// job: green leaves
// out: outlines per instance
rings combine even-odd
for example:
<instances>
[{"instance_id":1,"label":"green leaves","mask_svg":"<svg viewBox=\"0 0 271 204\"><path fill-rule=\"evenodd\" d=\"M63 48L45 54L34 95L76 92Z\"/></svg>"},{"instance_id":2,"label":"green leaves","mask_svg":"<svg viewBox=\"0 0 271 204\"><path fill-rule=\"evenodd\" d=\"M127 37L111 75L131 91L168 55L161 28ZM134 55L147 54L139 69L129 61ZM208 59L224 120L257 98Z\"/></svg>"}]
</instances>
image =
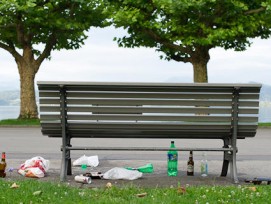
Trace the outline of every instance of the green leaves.
<instances>
[{"instance_id":1,"label":"green leaves","mask_svg":"<svg viewBox=\"0 0 271 204\"><path fill-rule=\"evenodd\" d=\"M109 0L114 11L112 16L113 22L116 27L123 27L127 29L128 35L118 40L119 45L127 47L135 47L139 46L154 47L163 52L168 56L165 58L171 58L172 53L178 51L180 56L186 56L187 49L196 51L196 47L204 46L210 49L214 47L222 47L226 49L232 48L236 50L243 50L250 44L248 39L259 36L264 37L270 36L271 31L270 28L270 13L264 10L270 8L271 2L270 0L263 2L259 0L253 1L241 0L227 1L215 0L152 0L150 4L148 0L139 0L135 1L131 0ZM252 10L254 15L248 15Z\"/></svg>"},{"instance_id":2,"label":"green leaves","mask_svg":"<svg viewBox=\"0 0 271 204\"><path fill-rule=\"evenodd\" d=\"M56 38L52 49L78 49L83 43L87 36L83 33L86 31L92 26L99 27L103 27L107 25L106 23L107 15L104 11L105 9L105 4L103 0L46 0L48 1L40 0L2 0L0 3L0 41L6 45L11 43L18 48L22 48L26 44L30 45L39 44L46 44L50 43L50 36L54 35ZM38 56L43 52L38 52L37 50L33 50L33 53Z\"/></svg>"},{"instance_id":3,"label":"green leaves","mask_svg":"<svg viewBox=\"0 0 271 204\"><path fill-rule=\"evenodd\" d=\"M267 1L261 3L261 6L265 8L266 8L266 10L270 11L271 9L271 0L267 0Z\"/></svg>"}]
</instances>

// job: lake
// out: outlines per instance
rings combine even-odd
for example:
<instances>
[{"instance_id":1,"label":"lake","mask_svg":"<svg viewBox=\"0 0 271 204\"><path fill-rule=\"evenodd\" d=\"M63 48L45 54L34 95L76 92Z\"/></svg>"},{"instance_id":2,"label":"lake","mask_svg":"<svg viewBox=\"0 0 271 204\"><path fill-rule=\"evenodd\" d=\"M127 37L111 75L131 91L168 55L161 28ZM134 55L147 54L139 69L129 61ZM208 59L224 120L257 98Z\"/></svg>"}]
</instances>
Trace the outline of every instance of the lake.
<instances>
[{"instance_id":1,"label":"lake","mask_svg":"<svg viewBox=\"0 0 271 204\"><path fill-rule=\"evenodd\" d=\"M0 120L7 119L13 119L18 117L19 115L20 110L20 106L0 106Z\"/></svg>"},{"instance_id":2,"label":"lake","mask_svg":"<svg viewBox=\"0 0 271 204\"><path fill-rule=\"evenodd\" d=\"M19 116L19 112L20 108L19 106L0 106L0 120L7 119L14 119L18 117ZM264 107L260 107L259 122L271 122L271 106L262 106Z\"/></svg>"}]
</instances>

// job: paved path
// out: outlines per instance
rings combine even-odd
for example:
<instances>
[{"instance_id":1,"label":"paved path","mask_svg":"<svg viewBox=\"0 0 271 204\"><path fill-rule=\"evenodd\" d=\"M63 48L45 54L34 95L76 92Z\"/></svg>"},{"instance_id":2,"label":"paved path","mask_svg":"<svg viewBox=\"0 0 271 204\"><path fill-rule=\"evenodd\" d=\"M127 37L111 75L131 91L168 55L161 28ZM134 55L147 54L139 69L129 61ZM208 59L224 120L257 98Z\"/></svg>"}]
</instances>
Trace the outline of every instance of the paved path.
<instances>
[{"instance_id":1,"label":"paved path","mask_svg":"<svg viewBox=\"0 0 271 204\"><path fill-rule=\"evenodd\" d=\"M61 154L60 150L61 142L60 138L50 138L41 135L40 128L18 128L0 127L0 151L6 151L8 166L18 168L21 163L28 159L38 155L50 160L51 166L48 176L55 180L59 174ZM100 170L104 172L109 169L117 166L121 167L126 166L138 167L147 163L153 163L155 170L155 174L143 175L148 180L140 179L134 182L145 186L148 185L176 184L176 179L167 177L166 174L166 152L135 152L105 151L73 151L71 156L73 160L84 154L89 156L94 155L99 155L100 165L95 170ZM271 129L262 129L258 129L257 135L253 138L248 138L244 140L238 140L237 145L239 149L237 156L237 160L238 176L241 182L246 178L261 177L271 177ZM212 152L208 153L209 167L209 171L210 175L208 179L204 179L199 176L201 155L202 153L198 152L194 152L195 170L196 177L186 177L186 164L188 157L188 152L179 152L179 174L178 179L181 183L202 184L230 184L229 177L220 179L219 175L221 170L223 156L221 152ZM152 146L165 147L169 147L170 140L163 139L155 140L146 139L142 140L130 139L125 140L95 139L76 139L71 143L75 146L130 146L144 146L148 147ZM222 147L222 141L202 140L191 140L181 139L176 141L176 147ZM73 168L74 173L80 173L80 168ZM102 186L105 181L99 181L98 184ZM73 177L69 177L69 181L73 181ZM123 181L116 181L120 183Z\"/></svg>"}]
</instances>

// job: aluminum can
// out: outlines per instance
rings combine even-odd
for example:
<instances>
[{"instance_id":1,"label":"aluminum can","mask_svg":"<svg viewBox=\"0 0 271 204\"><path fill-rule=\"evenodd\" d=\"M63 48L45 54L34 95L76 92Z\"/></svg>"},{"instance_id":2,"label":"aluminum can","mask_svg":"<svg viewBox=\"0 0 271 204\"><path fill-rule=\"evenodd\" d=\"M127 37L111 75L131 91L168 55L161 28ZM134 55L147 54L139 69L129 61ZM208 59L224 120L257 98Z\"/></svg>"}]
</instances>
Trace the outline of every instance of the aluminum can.
<instances>
[{"instance_id":1,"label":"aluminum can","mask_svg":"<svg viewBox=\"0 0 271 204\"><path fill-rule=\"evenodd\" d=\"M80 175L76 175L78 176L74 176L76 177L74 178L76 182L80 183L89 184L91 183L91 178L86 176Z\"/></svg>"}]
</instances>

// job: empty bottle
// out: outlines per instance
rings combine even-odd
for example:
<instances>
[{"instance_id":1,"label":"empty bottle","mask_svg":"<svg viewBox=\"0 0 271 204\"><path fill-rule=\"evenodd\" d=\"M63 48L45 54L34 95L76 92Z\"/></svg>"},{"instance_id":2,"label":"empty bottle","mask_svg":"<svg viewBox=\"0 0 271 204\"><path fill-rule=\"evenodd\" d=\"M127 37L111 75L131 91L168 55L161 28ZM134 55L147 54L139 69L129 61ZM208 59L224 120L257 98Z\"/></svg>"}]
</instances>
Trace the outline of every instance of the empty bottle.
<instances>
[{"instance_id":1,"label":"empty bottle","mask_svg":"<svg viewBox=\"0 0 271 204\"><path fill-rule=\"evenodd\" d=\"M204 177L208 176L208 165L207 156L205 152L203 153L203 157L201 161L201 176Z\"/></svg>"},{"instance_id":2,"label":"empty bottle","mask_svg":"<svg viewBox=\"0 0 271 204\"><path fill-rule=\"evenodd\" d=\"M6 178L5 168L6 170L6 164L7 166L6 161L6 157L5 152L2 152L2 158L0 164L0 177L4 178L5 176Z\"/></svg>"},{"instance_id":3,"label":"empty bottle","mask_svg":"<svg viewBox=\"0 0 271 204\"><path fill-rule=\"evenodd\" d=\"M136 170L143 173L153 173L154 169L152 164L150 163L148 164L147 164L143 166L137 168L129 167L125 167L126 169L131 170Z\"/></svg>"},{"instance_id":4,"label":"empty bottle","mask_svg":"<svg viewBox=\"0 0 271 204\"><path fill-rule=\"evenodd\" d=\"M193 156L193 152L191 151L190 150L189 159L187 163L187 175L189 176L193 176L194 174L194 165Z\"/></svg>"},{"instance_id":5,"label":"empty bottle","mask_svg":"<svg viewBox=\"0 0 271 204\"><path fill-rule=\"evenodd\" d=\"M170 149L169 150L167 154L168 156L168 176L177 176L178 172L178 154L177 150L174 149L176 148L174 142L175 141L171 141Z\"/></svg>"}]
</instances>

